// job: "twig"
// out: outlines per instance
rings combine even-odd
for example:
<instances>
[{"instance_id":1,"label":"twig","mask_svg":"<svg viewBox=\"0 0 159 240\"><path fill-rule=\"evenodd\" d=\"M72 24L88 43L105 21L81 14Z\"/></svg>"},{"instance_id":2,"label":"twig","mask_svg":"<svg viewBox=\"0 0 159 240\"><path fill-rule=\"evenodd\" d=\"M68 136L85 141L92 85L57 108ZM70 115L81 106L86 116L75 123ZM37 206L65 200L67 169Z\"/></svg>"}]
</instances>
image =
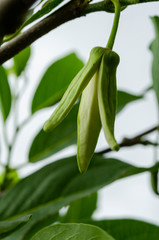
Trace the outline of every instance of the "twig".
<instances>
[{"instance_id":1,"label":"twig","mask_svg":"<svg viewBox=\"0 0 159 240\"><path fill-rule=\"evenodd\" d=\"M30 45L38 39L59 26L69 21L85 15L89 13L100 11L111 11L112 8L109 1L105 1L98 3L85 6L83 5L84 0L71 0L71 1L47 17L37 23L11 41L0 48L0 65L2 64ZM137 0L120 0L121 6L122 7L126 7L124 6L140 3L148 2L152 2L155 0L145 0L141 1Z\"/></svg>"},{"instance_id":2,"label":"twig","mask_svg":"<svg viewBox=\"0 0 159 240\"><path fill-rule=\"evenodd\" d=\"M159 125L158 125L154 127L141 133L141 134L134 136L136 137L130 138L124 138L120 144L119 143L120 148L125 147L133 146L138 144L147 145L156 145L157 147L157 143L153 143L148 141L145 141L141 140L142 137L153 132L154 131L159 130ZM106 149L98 152L96 153L98 154L103 154L113 151L109 148Z\"/></svg>"},{"instance_id":3,"label":"twig","mask_svg":"<svg viewBox=\"0 0 159 240\"><path fill-rule=\"evenodd\" d=\"M21 94L21 92L18 93L18 82L16 78L15 80L15 84L13 92L13 102L12 106L13 110L13 121L14 133L11 142L8 141L5 126L6 128L5 123L3 128L4 134L4 138L8 151L7 159L6 164L4 167L5 169L3 180L3 181L0 187L2 191L3 190L5 189L5 185L7 181L7 177L10 170L10 166L12 151L15 145L17 137L19 132L25 125L30 119L31 118L30 116L19 125L18 124L17 115L18 117L18 101ZM22 90L23 92L23 89Z\"/></svg>"},{"instance_id":4,"label":"twig","mask_svg":"<svg viewBox=\"0 0 159 240\"><path fill-rule=\"evenodd\" d=\"M29 165L27 164L31 164L31 162L27 163L29 162L25 162L21 164L20 164L16 167L14 167L18 170L19 170L27 166Z\"/></svg>"},{"instance_id":5,"label":"twig","mask_svg":"<svg viewBox=\"0 0 159 240\"><path fill-rule=\"evenodd\" d=\"M0 52L0 65L6 61L11 58L22 50L30 45L35 41L53 29L54 29L62 24L80 16L81 15L80 10L81 1L77 0L73 0L65 5L55 12L49 16L45 18L36 24L34 25L23 33L5 45L1 47Z\"/></svg>"}]
</instances>

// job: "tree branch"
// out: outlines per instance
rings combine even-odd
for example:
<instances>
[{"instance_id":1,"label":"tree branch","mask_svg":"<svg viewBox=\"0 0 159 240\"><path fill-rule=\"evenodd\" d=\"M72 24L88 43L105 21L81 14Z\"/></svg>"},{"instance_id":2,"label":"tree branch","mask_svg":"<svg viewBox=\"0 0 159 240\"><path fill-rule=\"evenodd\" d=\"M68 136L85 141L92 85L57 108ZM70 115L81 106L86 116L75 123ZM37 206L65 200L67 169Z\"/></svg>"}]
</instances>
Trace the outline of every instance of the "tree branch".
<instances>
[{"instance_id":1,"label":"tree branch","mask_svg":"<svg viewBox=\"0 0 159 240\"><path fill-rule=\"evenodd\" d=\"M25 18L25 14L26 14L28 9L30 8L32 4L36 2L38 0L0 0L0 33L1 37L5 35L14 33L19 26L23 23Z\"/></svg>"},{"instance_id":2,"label":"tree branch","mask_svg":"<svg viewBox=\"0 0 159 240\"><path fill-rule=\"evenodd\" d=\"M71 0L71 1L50 15L37 23L21 34L17 37L6 44L0 48L0 65L11 58L31 44L38 39L52 30L65 23L69 21L79 17L84 16L89 13L99 11L112 11L112 4L108 1L104 1L99 3L93 4L89 4L86 6L83 5L84 0ZM141 0L143 1L135 0L120 0L122 8L128 5L129 5L146 2L152 2L155 0Z\"/></svg>"},{"instance_id":3,"label":"tree branch","mask_svg":"<svg viewBox=\"0 0 159 240\"><path fill-rule=\"evenodd\" d=\"M142 140L142 136L143 137L148 134L152 133L154 131L159 130L159 125L158 125L154 127L141 133L141 134L134 136L136 137L128 138L124 138L119 145L121 149L123 147L128 147L133 146L138 144L147 145L151 145L156 146L157 144L158 143L153 143L146 140ZM96 153L98 154L103 154L113 151L109 148L106 149L98 152Z\"/></svg>"},{"instance_id":4,"label":"tree branch","mask_svg":"<svg viewBox=\"0 0 159 240\"><path fill-rule=\"evenodd\" d=\"M62 24L80 16L81 15L80 11L81 7L80 7L83 1L79 0L73 0L49 16L37 23L14 39L0 48L0 65L4 63L6 61L11 58L22 50L24 49L42 36L46 34L53 29L54 29Z\"/></svg>"}]
</instances>

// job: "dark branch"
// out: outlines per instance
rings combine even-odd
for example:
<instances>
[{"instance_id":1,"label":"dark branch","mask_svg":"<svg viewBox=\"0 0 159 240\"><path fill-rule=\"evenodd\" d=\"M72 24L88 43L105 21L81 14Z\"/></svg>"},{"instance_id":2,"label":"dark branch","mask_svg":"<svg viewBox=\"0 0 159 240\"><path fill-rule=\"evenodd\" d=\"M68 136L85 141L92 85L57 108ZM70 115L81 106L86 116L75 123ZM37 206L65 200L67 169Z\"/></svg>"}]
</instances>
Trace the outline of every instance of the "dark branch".
<instances>
[{"instance_id":1,"label":"dark branch","mask_svg":"<svg viewBox=\"0 0 159 240\"><path fill-rule=\"evenodd\" d=\"M38 0L0 0L0 33L1 37L8 34L13 34L20 26L23 22L25 18L25 14L26 14L28 9L30 8L32 4L36 2Z\"/></svg>"},{"instance_id":2,"label":"dark branch","mask_svg":"<svg viewBox=\"0 0 159 240\"><path fill-rule=\"evenodd\" d=\"M53 29L54 29L64 23L81 16L80 7L81 1L77 0L75 0L70 2L49 16L39 22L11 41L5 45L0 48L0 65L4 63L6 61L11 58L25 48L41 37L46 34Z\"/></svg>"},{"instance_id":3,"label":"dark branch","mask_svg":"<svg viewBox=\"0 0 159 240\"><path fill-rule=\"evenodd\" d=\"M112 11L112 6L109 1L105 1L98 3L94 4L90 4L86 6L83 5L84 0L71 0L71 1L47 17L37 23L21 34L17 37L6 44L0 48L0 65L11 58L31 44L38 39L52 30L65 23L69 21L79 17L84 16L89 13L99 11ZM155 1L153 0L141 0L143 1L136 0L120 0L121 4L121 5L124 9L125 6L139 3L150 2Z\"/></svg>"},{"instance_id":4,"label":"dark branch","mask_svg":"<svg viewBox=\"0 0 159 240\"><path fill-rule=\"evenodd\" d=\"M128 138L124 138L120 144L119 143L120 148L124 147L128 147L133 146L138 144L147 145L151 145L155 146L159 145L157 143L153 143L146 140L142 140L142 136L143 138L144 136L153 132L157 130L159 130L159 125L158 125L154 127L141 133L141 134L134 136L136 137ZM103 154L113 151L109 148L106 149L98 152L96 153L98 154Z\"/></svg>"}]
</instances>

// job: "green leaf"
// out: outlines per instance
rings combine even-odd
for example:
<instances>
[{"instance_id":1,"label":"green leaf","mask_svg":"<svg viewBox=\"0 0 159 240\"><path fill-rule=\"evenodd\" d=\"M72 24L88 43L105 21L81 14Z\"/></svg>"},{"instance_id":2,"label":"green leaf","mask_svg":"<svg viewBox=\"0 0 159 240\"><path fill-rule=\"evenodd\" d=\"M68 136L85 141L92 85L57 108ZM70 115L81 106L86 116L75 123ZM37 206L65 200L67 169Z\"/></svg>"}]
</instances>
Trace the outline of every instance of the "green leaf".
<instances>
[{"instance_id":1,"label":"green leaf","mask_svg":"<svg viewBox=\"0 0 159 240\"><path fill-rule=\"evenodd\" d=\"M0 200L0 219L5 219L14 215L36 207L41 204L44 204L48 202L56 199L63 196L67 196L71 194L75 194L82 193L82 196L86 196L92 193L116 180L120 178L147 171L150 169L144 168L138 168L115 159L107 159L100 156L95 156L92 160L91 166L86 174L79 174L76 161L76 156L56 161L46 166L29 176L25 178L20 181L3 196Z\"/></svg>"},{"instance_id":2,"label":"green leaf","mask_svg":"<svg viewBox=\"0 0 159 240\"><path fill-rule=\"evenodd\" d=\"M37 233L32 239L33 240L57 240L101 240L113 240L113 238L104 231L101 229L92 225L82 224L56 224L58 225L51 226L44 229Z\"/></svg>"},{"instance_id":3,"label":"green leaf","mask_svg":"<svg viewBox=\"0 0 159 240\"><path fill-rule=\"evenodd\" d=\"M45 15L49 13L50 12L61 3L65 0L49 0L45 2L40 10L39 10L32 15L33 9L29 9L26 16L27 19L17 31L13 34L6 36L6 37L3 42L3 43L9 41L14 38L20 33L22 29L35 21L41 18ZM41 1L37 6L42 2L44 1L42 0ZM31 13L31 17L30 15Z\"/></svg>"},{"instance_id":4,"label":"green leaf","mask_svg":"<svg viewBox=\"0 0 159 240\"><path fill-rule=\"evenodd\" d=\"M124 91L118 90L117 93L117 113L118 113L123 110L124 107L128 104L134 101L142 99L145 96L141 95L135 95Z\"/></svg>"},{"instance_id":5,"label":"green leaf","mask_svg":"<svg viewBox=\"0 0 159 240\"><path fill-rule=\"evenodd\" d=\"M156 17L152 17L151 19L153 23L155 31L156 36L155 40L151 43L150 48L150 49L152 52L153 56L152 69L152 73L153 87L156 94L157 102L158 100L158 106L159 104L159 17L155 16Z\"/></svg>"},{"instance_id":6,"label":"green leaf","mask_svg":"<svg viewBox=\"0 0 159 240\"><path fill-rule=\"evenodd\" d=\"M47 0L49 1L45 2L41 9L34 14L28 19L26 21L21 28L21 29L30 24L36 20L37 20L50 12L61 3L65 0Z\"/></svg>"},{"instance_id":7,"label":"green leaf","mask_svg":"<svg viewBox=\"0 0 159 240\"><path fill-rule=\"evenodd\" d=\"M151 185L153 192L157 195L159 195L158 187L159 181L159 174L158 170L154 171L153 171L150 173Z\"/></svg>"},{"instance_id":8,"label":"green leaf","mask_svg":"<svg viewBox=\"0 0 159 240\"><path fill-rule=\"evenodd\" d=\"M11 236L13 237L5 240L23 240L27 233L36 223L54 215L63 207L81 198L89 195L97 191L103 187L119 179L129 176L147 171L151 171L153 169L145 168L138 168L115 159L107 159L100 156L94 156L89 169L86 174L79 174L76 162L76 157L75 156L65 159L59 160L48 165L22 180L5 194L0 200L0 218L5 219L14 215L22 213L26 215L25 213L32 214L32 217L28 224Z\"/></svg>"},{"instance_id":9,"label":"green leaf","mask_svg":"<svg viewBox=\"0 0 159 240\"><path fill-rule=\"evenodd\" d=\"M19 229L29 221L31 217L31 215L27 215L11 220L0 222L0 239L1 239L9 235L15 231Z\"/></svg>"},{"instance_id":10,"label":"green leaf","mask_svg":"<svg viewBox=\"0 0 159 240\"><path fill-rule=\"evenodd\" d=\"M14 186L20 179L19 177L16 169L8 168L6 173L5 169L4 171L0 176L0 185L1 191L5 191ZM5 182L4 180L5 177Z\"/></svg>"},{"instance_id":11,"label":"green leaf","mask_svg":"<svg viewBox=\"0 0 159 240\"><path fill-rule=\"evenodd\" d=\"M62 219L62 222L69 222L67 223L75 222L79 222L83 220L83 219L87 219L91 218L92 215L96 209L97 205L97 193L94 193L86 197L73 202L74 203L71 203L68 210L66 214Z\"/></svg>"},{"instance_id":12,"label":"green leaf","mask_svg":"<svg viewBox=\"0 0 159 240\"><path fill-rule=\"evenodd\" d=\"M149 239L154 240L158 240L159 238L159 226L153 225L152 224L141 221L129 219L120 219L116 220L112 220L92 221L88 221L87 223L95 225L101 228L106 231L116 239L119 240L147 240Z\"/></svg>"},{"instance_id":13,"label":"green leaf","mask_svg":"<svg viewBox=\"0 0 159 240\"><path fill-rule=\"evenodd\" d=\"M55 128L52 132L47 133L43 131L43 129L42 128L33 141L29 152L29 161L32 162L40 161L40 160L52 155L56 153L61 150L65 149L65 148L74 144L76 144L77 134L77 117L79 104L76 104L68 115L60 125Z\"/></svg>"},{"instance_id":14,"label":"green leaf","mask_svg":"<svg viewBox=\"0 0 159 240\"><path fill-rule=\"evenodd\" d=\"M59 126L58 126L50 132L46 133L41 129L34 139L31 145L29 153L29 160L30 162L34 162L39 161L56 153L60 151L69 146L76 144L77 140L77 132L76 134L77 128L77 121L78 105L71 110L71 111L68 115ZM140 99L144 96L140 95L135 95L122 91L118 91L118 113L129 103L136 100Z\"/></svg>"},{"instance_id":15,"label":"green leaf","mask_svg":"<svg viewBox=\"0 0 159 240\"><path fill-rule=\"evenodd\" d=\"M40 219L28 229L27 234L24 235L23 240L30 240L32 236L33 236L39 231L43 228L48 226L58 221L58 217L59 215L58 213L54 215L49 215L45 218ZM18 240L20 239L17 236Z\"/></svg>"},{"instance_id":16,"label":"green leaf","mask_svg":"<svg viewBox=\"0 0 159 240\"><path fill-rule=\"evenodd\" d=\"M35 93L32 103L32 113L33 113L43 108L48 107L55 104L60 100L67 88L69 84L75 76L83 66L83 62L77 57L75 53L71 53L55 62L49 67L42 78L38 87Z\"/></svg>"},{"instance_id":17,"label":"green leaf","mask_svg":"<svg viewBox=\"0 0 159 240\"><path fill-rule=\"evenodd\" d=\"M1 65L0 68L0 106L2 113L2 115L5 122L9 114L11 107L11 92L10 87L8 81L7 75L4 68Z\"/></svg>"},{"instance_id":18,"label":"green leaf","mask_svg":"<svg viewBox=\"0 0 159 240\"><path fill-rule=\"evenodd\" d=\"M31 54L31 49L32 48L28 47L22 51L13 58L14 62L14 66L13 68L15 72L16 75L19 76L20 76L23 71L24 71L26 67Z\"/></svg>"},{"instance_id":19,"label":"green leaf","mask_svg":"<svg viewBox=\"0 0 159 240\"><path fill-rule=\"evenodd\" d=\"M78 73L71 82L65 92L60 102L55 110L50 117L45 123L43 127L44 131L50 131L63 121L64 119L68 114L72 108L89 82L92 78L95 73L98 69L103 53L104 55L105 48L100 47L96 47L91 50L89 58L86 64Z\"/></svg>"}]
</instances>

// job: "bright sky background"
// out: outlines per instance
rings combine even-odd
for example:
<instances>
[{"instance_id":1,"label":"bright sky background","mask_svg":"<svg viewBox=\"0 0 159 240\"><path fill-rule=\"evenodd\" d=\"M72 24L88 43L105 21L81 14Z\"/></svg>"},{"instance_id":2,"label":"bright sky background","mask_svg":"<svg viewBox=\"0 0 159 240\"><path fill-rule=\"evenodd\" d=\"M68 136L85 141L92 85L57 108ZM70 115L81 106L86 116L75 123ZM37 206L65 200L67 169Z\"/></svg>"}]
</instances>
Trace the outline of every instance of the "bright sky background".
<instances>
[{"instance_id":1,"label":"bright sky background","mask_svg":"<svg viewBox=\"0 0 159 240\"><path fill-rule=\"evenodd\" d=\"M27 76L30 82L30 84L23 97L20 107L20 122L28 116L29 112L29 105L36 87L41 76L53 61L70 52L75 51L86 63L91 49L96 46L105 46L110 32L113 18L113 14L100 12L91 14L85 17L67 23L38 40L32 47L32 57L28 68L29 70ZM150 17L159 14L159 3L155 3L143 4L129 7L122 12L117 36L114 49L120 56L120 62L117 74L118 88L139 94L147 87L151 84L151 67L152 57L151 52L147 49L154 37L154 31ZM159 199L151 190L149 174L143 174L132 177L113 183L99 192L99 207L94 216L97 218L120 217L135 218L159 224ZM133 136L157 124L157 109L156 100L153 92L149 92L145 97L145 99L138 102L138 104L132 104L127 108L117 117L116 126L116 134L118 141L127 136ZM48 109L36 114L32 121L27 125L19 136L13 156L12 161L13 166L17 166L20 161L22 163L27 161L27 155L31 139L36 134L52 111L52 109ZM117 153L112 153L108 155L139 166L149 166L153 164L153 149L150 147L145 147L137 146L130 149L122 149ZM31 165L26 169L21 169L20 174L25 175L32 171L47 163L44 161L39 164ZM48 162L54 159L68 155L75 152L76 148L70 148L48 159ZM98 145L98 149L104 149L107 145L102 133ZM156 136L152 133L152 140Z\"/></svg>"}]
</instances>

